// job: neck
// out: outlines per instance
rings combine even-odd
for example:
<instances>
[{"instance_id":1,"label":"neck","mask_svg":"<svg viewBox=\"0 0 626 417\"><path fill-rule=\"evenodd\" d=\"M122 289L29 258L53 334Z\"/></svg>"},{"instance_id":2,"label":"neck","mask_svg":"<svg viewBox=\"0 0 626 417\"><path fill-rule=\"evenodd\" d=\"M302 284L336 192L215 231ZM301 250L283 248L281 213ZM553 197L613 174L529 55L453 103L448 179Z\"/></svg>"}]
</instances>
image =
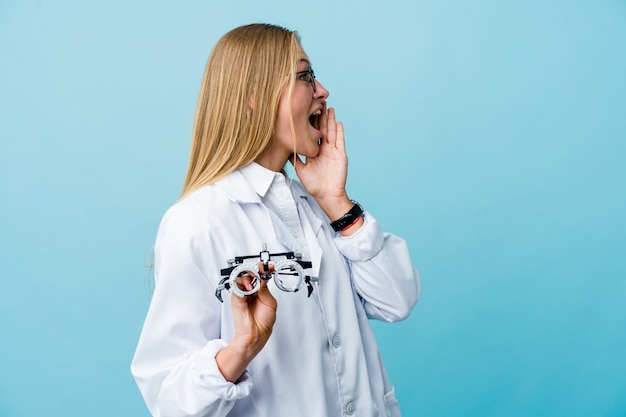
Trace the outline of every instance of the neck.
<instances>
[{"instance_id":1,"label":"neck","mask_svg":"<svg viewBox=\"0 0 626 417\"><path fill-rule=\"evenodd\" d=\"M255 160L258 164L266 168L275 172L279 172L283 171L283 168L289 159L293 158L293 154L291 155L281 155L270 147L270 148L261 155Z\"/></svg>"}]
</instances>

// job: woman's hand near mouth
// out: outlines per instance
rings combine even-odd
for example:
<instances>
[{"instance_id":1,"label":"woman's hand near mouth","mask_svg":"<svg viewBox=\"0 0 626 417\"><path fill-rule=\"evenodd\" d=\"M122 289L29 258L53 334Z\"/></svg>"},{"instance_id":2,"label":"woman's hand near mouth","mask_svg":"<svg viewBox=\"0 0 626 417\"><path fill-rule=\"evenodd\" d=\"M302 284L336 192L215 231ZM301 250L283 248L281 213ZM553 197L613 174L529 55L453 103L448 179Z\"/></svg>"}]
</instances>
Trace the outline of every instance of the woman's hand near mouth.
<instances>
[{"instance_id":1,"label":"woman's hand near mouth","mask_svg":"<svg viewBox=\"0 0 626 417\"><path fill-rule=\"evenodd\" d=\"M296 173L308 193L313 196L322 209L333 222L350 210L354 204L348 197L345 188L348 162L345 147L343 123L336 121L335 111L332 107L327 110L325 102L319 120L319 129L322 133L320 148L318 156L306 158L306 164L298 157L294 159Z\"/></svg>"}]
</instances>

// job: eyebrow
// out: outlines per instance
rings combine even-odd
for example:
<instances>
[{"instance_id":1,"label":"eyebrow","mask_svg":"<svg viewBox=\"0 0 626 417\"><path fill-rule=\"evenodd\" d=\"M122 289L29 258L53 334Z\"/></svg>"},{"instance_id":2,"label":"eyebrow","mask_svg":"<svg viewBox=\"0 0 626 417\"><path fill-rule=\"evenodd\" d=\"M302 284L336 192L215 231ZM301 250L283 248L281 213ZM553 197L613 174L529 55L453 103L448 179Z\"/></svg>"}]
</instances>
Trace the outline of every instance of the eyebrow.
<instances>
[{"instance_id":1,"label":"eyebrow","mask_svg":"<svg viewBox=\"0 0 626 417\"><path fill-rule=\"evenodd\" d=\"M298 63L303 62L309 65L310 67L311 65L311 64L309 60L305 58L300 58L302 59L299 59Z\"/></svg>"}]
</instances>

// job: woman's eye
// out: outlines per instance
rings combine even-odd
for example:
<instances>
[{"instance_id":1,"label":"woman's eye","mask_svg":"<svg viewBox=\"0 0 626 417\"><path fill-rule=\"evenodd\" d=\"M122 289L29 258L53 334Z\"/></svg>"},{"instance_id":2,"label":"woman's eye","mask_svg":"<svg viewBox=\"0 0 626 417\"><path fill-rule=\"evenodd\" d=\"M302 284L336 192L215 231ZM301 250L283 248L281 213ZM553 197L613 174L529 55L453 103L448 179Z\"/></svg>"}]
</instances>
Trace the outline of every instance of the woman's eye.
<instances>
[{"instance_id":1,"label":"woman's eye","mask_svg":"<svg viewBox=\"0 0 626 417\"><path fill-rule=\"evenodd\" d=\"M311 82L311 77L310 73L306 72L301 74L299 79L306 82Z\"/></svg>"}]
</instances>

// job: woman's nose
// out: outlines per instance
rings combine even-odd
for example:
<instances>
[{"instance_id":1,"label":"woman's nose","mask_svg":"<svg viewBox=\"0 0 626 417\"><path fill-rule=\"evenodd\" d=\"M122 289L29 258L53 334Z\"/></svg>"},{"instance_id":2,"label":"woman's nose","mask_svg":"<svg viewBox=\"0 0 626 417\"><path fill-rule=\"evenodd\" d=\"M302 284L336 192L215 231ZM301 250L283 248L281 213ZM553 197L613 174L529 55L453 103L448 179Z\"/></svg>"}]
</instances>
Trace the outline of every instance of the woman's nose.
<instances>
[{"instance_id":1,"label":"woman's nose","mask_svg":"<svg viewBox=\"0 0 626 417\"><path fill-rule=\"evenodd\" d=\"M315 90L314 97L317 98L327 99L329 95L329 93L320 82L316 79L314 79L315 85Z\"/></svg>"}]
</instances>

